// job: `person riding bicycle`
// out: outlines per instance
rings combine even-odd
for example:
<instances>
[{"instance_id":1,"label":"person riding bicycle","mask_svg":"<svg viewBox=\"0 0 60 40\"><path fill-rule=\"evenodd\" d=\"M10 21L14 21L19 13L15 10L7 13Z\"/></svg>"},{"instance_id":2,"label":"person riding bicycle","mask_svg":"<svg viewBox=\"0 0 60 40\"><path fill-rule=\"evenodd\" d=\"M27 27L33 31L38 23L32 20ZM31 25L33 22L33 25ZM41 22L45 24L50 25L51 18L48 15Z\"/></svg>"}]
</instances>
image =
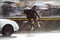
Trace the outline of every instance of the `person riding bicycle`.
<instances>
[{"instance_id":1,"label":"person riding bicycle","mask_svg":"<svg viewBox=\"0 0 60 40\"><path fill-rule=\"evenodd\" d=\"M32 24L33 26L38 16L40 18L36 11L36 7L38 6L34 6L30 9L25 9L24 12L25 13L28 20L28 23L31 24L29 30L31 30L32 26ZM35 31L35 28L34 29Z\"/></svg>"}]
</instances>

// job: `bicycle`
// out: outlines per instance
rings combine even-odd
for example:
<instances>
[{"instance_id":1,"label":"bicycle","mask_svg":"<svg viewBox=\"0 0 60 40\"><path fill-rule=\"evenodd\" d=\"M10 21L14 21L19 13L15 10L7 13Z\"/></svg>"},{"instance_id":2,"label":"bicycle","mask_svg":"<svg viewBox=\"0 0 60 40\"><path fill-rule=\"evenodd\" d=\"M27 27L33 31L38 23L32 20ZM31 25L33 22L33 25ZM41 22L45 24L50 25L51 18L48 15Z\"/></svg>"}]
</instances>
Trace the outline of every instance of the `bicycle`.
<instances>
[{"instance_id":1,"label":"bicycle","mask_svg":"<svg viewBox=\"0 0 60 40\"><path fill-rule=\"evenodd\" d=\"M41 25L39 24L41 24L38 19L34 22L33 18L32 20L31 18L32 22L29 23L28 21L24 21L22 25L21 24L22 28L21 26L21 31L30 31L28 32L33 31L40 30L41 29ZM38 27L37 28L37 26L38 26Z\"/></svg>"}]
</instances>

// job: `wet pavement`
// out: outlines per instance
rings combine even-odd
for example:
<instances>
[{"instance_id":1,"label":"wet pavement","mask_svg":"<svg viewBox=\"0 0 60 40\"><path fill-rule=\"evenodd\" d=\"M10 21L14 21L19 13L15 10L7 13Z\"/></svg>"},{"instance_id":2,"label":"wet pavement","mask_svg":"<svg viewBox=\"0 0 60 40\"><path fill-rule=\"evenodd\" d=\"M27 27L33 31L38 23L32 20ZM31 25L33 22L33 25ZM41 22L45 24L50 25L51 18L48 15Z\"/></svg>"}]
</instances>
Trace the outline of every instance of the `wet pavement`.
<instances>
[{"instance_id":1,"label":"wet pavement","mask_svg":"<svg viewBox=\"0 0 60 40\"><path fill-rule=\"evenodd\" d=\"M38 40L36 39L41 40L60 40L60 30L55 30L50 32L46 32L34 33L15 33L11 35L13 36L7 37L3 37L0 33L0 40Z\"/></svg>"}]
</instances>

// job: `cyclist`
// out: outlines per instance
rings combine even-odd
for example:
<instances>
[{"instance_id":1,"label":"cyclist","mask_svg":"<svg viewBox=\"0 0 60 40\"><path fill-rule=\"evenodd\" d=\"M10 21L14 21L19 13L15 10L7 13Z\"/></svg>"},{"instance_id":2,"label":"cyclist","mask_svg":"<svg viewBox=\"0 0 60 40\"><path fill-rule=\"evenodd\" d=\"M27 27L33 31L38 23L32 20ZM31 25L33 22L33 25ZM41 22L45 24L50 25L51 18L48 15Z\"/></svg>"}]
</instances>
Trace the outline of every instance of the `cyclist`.
<instances>
[{"instance_id":1,"label":"cyclist","mask_svg":"<svg viewBox=\"0 0 60 40\"><path fill-rule=\"evenodd\" d=\"M25 9L24 12L25 13L28 20L28 23L32 25L29 26L29 30L31 30L32 26L34 29L35 31L35 27L33 27L33 26L38 16L40 18L36 11L36 7L38 6L34 6L30 9Z\"/></svg>"}]
</instances>

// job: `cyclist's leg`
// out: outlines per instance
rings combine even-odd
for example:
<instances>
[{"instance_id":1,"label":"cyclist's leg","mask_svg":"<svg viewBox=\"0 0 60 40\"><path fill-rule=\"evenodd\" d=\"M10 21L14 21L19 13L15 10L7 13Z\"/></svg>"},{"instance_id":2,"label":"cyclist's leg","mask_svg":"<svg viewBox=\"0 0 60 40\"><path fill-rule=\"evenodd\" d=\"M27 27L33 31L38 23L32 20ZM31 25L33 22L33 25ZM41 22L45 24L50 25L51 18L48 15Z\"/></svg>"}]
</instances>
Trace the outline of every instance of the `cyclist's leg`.
<instances>
[{"instance_id":1,"label":"cyclist's leg","mask_svg":"<svg viewBox=\"0 0 60 40\"><path fill-rule=\"evenodd\" d=\"M35 21L32 21L32 30L35 30Z\"/></svg>"},{"instance_id":2,"label":"cyclist's leg","mask_svg":"<svg viewBox=\"0 0 60 40\"><path fill-rule=\"evenodd\" d=\"M35 31L35 25L34 27L35 23L35 18L31 19L32 22L31 23L31 30L34 31Z\"/></svg>"},{"instance_id":3,"label":"cyclist's leg","mask_svg":"<svg viewBox=\"0 0 60 40\"><path fill-rule=\"evenodd\" d=\"M34 24L35 24L36 17L30 17L28 18L29 28L30 32L31 30L35 30Z\"/></svg>"},{"instance_id":4,"label":"cyclist's leg","mask_svg":"<svg viewBox=\"0 0 60 40\"><path fill-rule=\"evenodd\" d=\"M34 18L34 25L33 23L34 30L40 29L38 28L41 27L39 23L39 20L36 20L36 18Z\"/></svg>"},{"instance_id":5,"label":"cyclist's leg","mask_svg":"<svg viewBox=\"0 0 60 40\"><path fill-rule=\"evenodd\" d=\"M29 28L30 32L32 30L34 30L34 25L33 27L34 23L34 19L30 18L28 22L29 24Z\"/></svg>"}]
</instances>

